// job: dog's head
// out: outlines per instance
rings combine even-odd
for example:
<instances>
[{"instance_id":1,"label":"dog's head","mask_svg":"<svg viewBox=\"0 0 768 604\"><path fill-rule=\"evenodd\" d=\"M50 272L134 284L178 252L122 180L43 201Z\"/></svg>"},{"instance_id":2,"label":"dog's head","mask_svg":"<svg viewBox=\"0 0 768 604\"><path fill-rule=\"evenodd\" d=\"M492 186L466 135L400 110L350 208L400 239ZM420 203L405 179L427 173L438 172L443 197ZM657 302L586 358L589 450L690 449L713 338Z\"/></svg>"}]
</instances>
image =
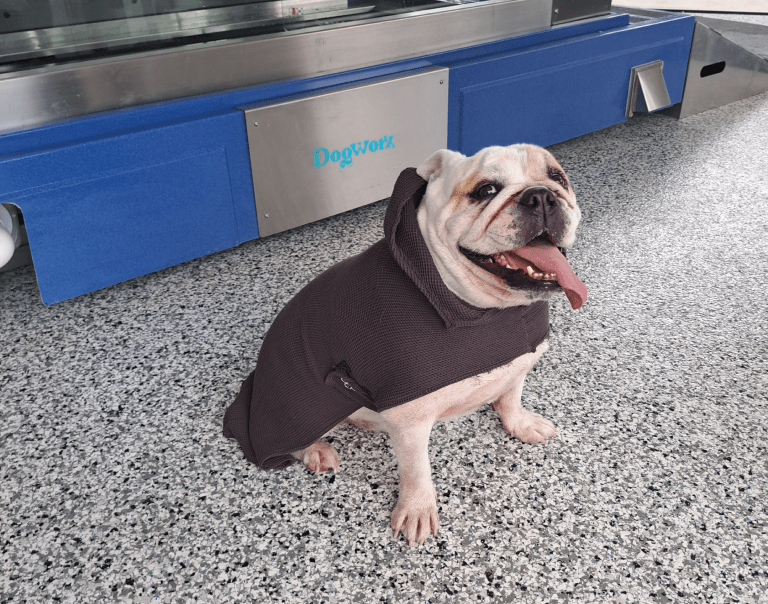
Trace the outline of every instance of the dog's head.
<instances>
[{"instance_id":1,"label":"dog's head","mask_svg":"<svg viewBox=\"0 0 768 604\"><path fill-rule=\"evenodd\" d=\"M586 298L586 288L573 272L565 258L565 249L573 245L581 213L568 179L560 165L547 150L533 145L515 145L507 147L489 147L470 157L448 150L437 151L416 170L429 183L417 212L419 227L445 285L464 301L481 308L516 306L549 299L557 292L564 291L574 309L579 308Z\"/></svg>"}]
</instances>

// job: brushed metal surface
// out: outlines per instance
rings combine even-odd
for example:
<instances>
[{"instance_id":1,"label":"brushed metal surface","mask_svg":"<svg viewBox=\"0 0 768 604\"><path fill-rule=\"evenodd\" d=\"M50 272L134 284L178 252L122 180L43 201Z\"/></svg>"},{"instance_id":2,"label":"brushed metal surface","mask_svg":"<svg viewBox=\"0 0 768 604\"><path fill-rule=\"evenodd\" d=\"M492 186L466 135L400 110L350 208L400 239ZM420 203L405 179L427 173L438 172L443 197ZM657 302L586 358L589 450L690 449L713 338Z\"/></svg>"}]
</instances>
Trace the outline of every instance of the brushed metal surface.
<instances>
[{"instance_id":1,"label":"brushed metal surface","mask_svg":"<svg viewBox=\"0 0 768 604\"><path fill-rule=\"evenodd\" d=\"M702 23L697 17L682 102L672 115L683 118L759 94L768 90L768 61L731 41L712 28L717 26L711 18ZM723 70L710 76L702 75L702 68L722 62L726 63ZM768 28L763 29L768 37Z\"/></svg>"},{"instance_id":2,"label":"brushed metal surface","mask_svg":"<svg viewBox=\"0 0 768 604\"><path fill-rule=\"evenodd\" d=\"M283 18L282 1L275 1L213 9L191 11L88 23L82 23L7 33L3 34L0 49L0 63L45 56L55 56L65 53L79 52L99 48L111 48L123 45L143 43L175 37L217 33L246 27Z\"/></svg>"},{"instance_id":3,"label":"brushed metal surface","mask_svg":"<svg viewBox=\"0 0 768 604\"><path fill-rule=\"evenodd\" d=\"M417 166L435 151L447 147L448 83L448 68L435 68L404 76L303 98L244 110L246 121L260 236L266 236L314 221L389 197L400 172L406 167Z\"/></svg>"},{"instance_id":4,"label":"brushed metal surface","mask_svg":"<svg viewBox=\"0 0 768 604\"><path fill-rule=\"evenodd\" d=\"M59 57L97 49L113 49L192 36L212 35L280 23L288 29L293 25L320 18L337 18L369 12L375 9L373 5L347 8L347 0L278 0L270 2L138 17L92 23L84 23L2 34L2 44L0 48L0 64L42 57Z\"/></svg>"},{"instance_id":5,"label":"brushed metal surface","mask_svg":"<svg viewBox=\"0 0 768 604\"><path fill-rule=\"evenodd\" d=\"M663 74L663 61L659 60L631 68L628 97L625 114L628 119L636 112L653 112L669 106L671 101Z\"/></svg>"},{"instance_id":6,"label":"brushed metal surface","mask_svg":"<svg viewBox=\"0 0 768 604\"><path fill-rule=\"evenodd\" d=\"M552 24L555 25L605 15L611 13L611 0L553 0L552 13Z\"/></svg>"},{"instance_id":7,"label":"brushed metal surface","mask_svg":"<svg viewBox=\"0 0 768 604\"><path fill-rule=\"evenodd\" d=\"M0 33L59 27L70 25L127 19L138 17L232 6L236 5L253 4L254 0L140 0L33 0L0 0Z\"/></svg>"},{"instance_id":8,"label":"brushed metal surface","mask_svg":"<svg viewBox=\"0 0 768 604\"><path fill-rule=\"evenodd\" d=\"M754 54L768 60L768 26L760 24L736 21L731 20L697 16L696 21L710 28L732 42Z\"/></svg>"},{"instance_id":9,"label":"brushed metal surface","mask_svg":"<svg viewBox=\"0 0 768 604\"><path fill-rule=\"evenodd\" d=\"M768 13L768 0L619 0L618 3L625 7L634 8L673 11L739 13Z\"/></svg>"},{"instance_id":10,"label":"brushed metal surface","mask_svg":"<svg viewBox=\"0 0 768 604\"><path fill-rule=\"evenodd\" d=\"M389 17L377 17L346 25L335 25L255 38L205 44L172 51L160 51L70 65L58 65L26 71L0 74L0 133L90 113L261 84L292 78L302 78L345 71L502 39L550 27L552 0L509 0L450 6Z\"/></svg>"}]
</instances>

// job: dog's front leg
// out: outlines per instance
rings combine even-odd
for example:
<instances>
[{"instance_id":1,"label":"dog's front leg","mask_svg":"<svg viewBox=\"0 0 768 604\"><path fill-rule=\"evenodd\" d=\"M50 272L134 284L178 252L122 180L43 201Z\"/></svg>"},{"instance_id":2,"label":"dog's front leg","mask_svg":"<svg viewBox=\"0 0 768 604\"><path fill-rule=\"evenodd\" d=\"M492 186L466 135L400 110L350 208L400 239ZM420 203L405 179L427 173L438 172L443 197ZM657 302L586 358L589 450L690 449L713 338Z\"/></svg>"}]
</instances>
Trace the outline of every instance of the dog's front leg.
<instances>
[{"instance_id":1,"label":"dog's front leg","mask_svg":"<svg viewBox=\"0 0 768 604\"><path fill-rule=\"evenodd\" d=\"M540 415L524 409L521 404L521 397L527 371L519 376L513 383L511 388L492 405L499 415L506 431L511 435L526 443L545 443L547 439L556 436L557 431L554 425L548 420Z\"/></svg>"},{"instance_id":2,"label":"dog's front leg","mask_svg":"<svg viewBox=\"0 0 768 604\"><path fill-rule=\"evenodd\" d=\"M388 431L397 458L400 481L400 489L398 501L393 512L391 524L396 538L401 531L411 546L415 541L422 545L431 532L436 537L439 523L436 502L436 493L432 483L428 449L429 438L433 423L431 419L421 421L415 424L405 424L401 426L394 426Z\"/></svg>"}]
</instances>

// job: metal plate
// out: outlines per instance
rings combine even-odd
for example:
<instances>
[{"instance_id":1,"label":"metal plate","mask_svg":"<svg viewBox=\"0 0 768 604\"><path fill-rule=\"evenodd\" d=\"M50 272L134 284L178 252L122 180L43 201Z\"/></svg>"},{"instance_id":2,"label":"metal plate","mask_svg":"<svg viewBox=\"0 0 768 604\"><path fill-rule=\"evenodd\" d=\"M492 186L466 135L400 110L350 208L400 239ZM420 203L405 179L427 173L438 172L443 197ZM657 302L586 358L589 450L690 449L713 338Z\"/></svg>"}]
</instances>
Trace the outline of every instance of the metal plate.
<instances>
[{"instance_id":1,"label":"metal plate","mask_svg":"<svg viewBox=\"0 0 768 604\"><path fill-rule=\"evenodd\" d=\"M743 22L726 19L721 19L697 16L696 21L715 31L728 40L750 52L764 59L768 60L768 26L760 24Z\"/></svg>"},{"instance_id":2,"label":"metal plate","mask_svg":"<svg viewBox=\"0 0 768 604\"><path fill-rule=\"evenodd\" d=\"M281 0L254 4L202 10L190 10L176 13L144 16L122 19L35 29L2 34L3 42L0 52L0 63L4 63L46 56L63 56L96 49L110 49L187 36L208 35L253 27L279 20L304 18L297 14L291 15L289 9ZM308 13L319 8L338 11L342 0L301 0L301 7ZM343 0L343 9L348 8Z\"/></svg>"},{"instance_id":3,"label":"metal plate","mask_svg":"<svg viewBox=\"0 0 768 604\"><path fill-rule=\"evenodd\" d=\"M742 13L768 13L768 0L618 0L617 3L624 7L672 11Z\"/></svg>"},{"instance_id":4,"label":"metal plate","mask_svg":"<svg viewBox=\"0 0 768 604\"><path fill-rule=\"evenodd\" d=\"M245 110L260 236L270 235L388 197L400 172L406 167L417 166L433 152L447 146L448 98L448 68L435 68L405 76Z\"/></svg>"},{"instance_id":5,"label":"metal plate","mask_svg":"<svg viewBox=\"0 0 768 604\"><path fill-rule=\"evenodd\" d=\"M611 10L611 0L553 0L552 7L552 25L556 25L560 24L609 14Z\"/></svg>"},{"instance_id":6,"label":"metal plate","mask_svg":"<svg viewBox=\"0 0 768 604\"><path fill-rule=\"evenodd\" d=\"M636 112L653 112L669 106L671 101L663 74L663 60L658 60L643 65L632 67L630 74L630 82L625 115L628 119Z\"/></svg>"},{"instance_id":7,"label":"metal plate","mask_svg":"<svg viewBox=\"0 0 768 604\"><path fill-rule=\"evenodd\" d=\"M759 94L768 90L768 61L731 41L723 34L715 29L722 20L708 19L701 20L697 16L682 102L671 109L668 113L676 117L683 118ZM735 25L729 22L723 27L730 31ZM768 36L768 27L763 27L764 35Z\"/></svg>"},{"instance_id":8,"label":"metal plate","mask_svg":"<svg viewBox=\"0 0 768 604\"><path fill-rule=\"evenodd\" d=\"M351 24L330 25L295 32L194 45L180 50L154 52L73 64L59 65L0 75L0 133L90 113L286 80L337 73L504 39L550 27L552 0L490 0L468 5L447 5L441 8L367 19Z\"/></svg>"}]
</instances>

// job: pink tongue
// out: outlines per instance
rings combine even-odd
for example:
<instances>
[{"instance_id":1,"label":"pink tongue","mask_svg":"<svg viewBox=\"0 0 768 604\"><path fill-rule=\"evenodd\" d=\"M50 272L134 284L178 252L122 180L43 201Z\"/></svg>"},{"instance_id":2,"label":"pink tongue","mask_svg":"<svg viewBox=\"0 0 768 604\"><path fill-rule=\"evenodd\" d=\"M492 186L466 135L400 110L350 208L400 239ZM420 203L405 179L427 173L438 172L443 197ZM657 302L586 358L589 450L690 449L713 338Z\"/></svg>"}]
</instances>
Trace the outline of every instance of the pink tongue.
<instances>
[{"instance_id":1,"label":"pink tongue","mask_svg":"<svg viewBox=\"0 0 768 604\"><path fill-rule=\"evenodd\" d=\"M582 306L587 296L587 287L580 281L571 268L564 255L551 242L541 239L537 239L524 246L504 255L513 267L525 269L525 265L521 267L519 257L531 264L541 272L556 274L558 283L563 289L574 311ZM514 256L518 256L517 262Z\"/></svg>"}]
</instances>

